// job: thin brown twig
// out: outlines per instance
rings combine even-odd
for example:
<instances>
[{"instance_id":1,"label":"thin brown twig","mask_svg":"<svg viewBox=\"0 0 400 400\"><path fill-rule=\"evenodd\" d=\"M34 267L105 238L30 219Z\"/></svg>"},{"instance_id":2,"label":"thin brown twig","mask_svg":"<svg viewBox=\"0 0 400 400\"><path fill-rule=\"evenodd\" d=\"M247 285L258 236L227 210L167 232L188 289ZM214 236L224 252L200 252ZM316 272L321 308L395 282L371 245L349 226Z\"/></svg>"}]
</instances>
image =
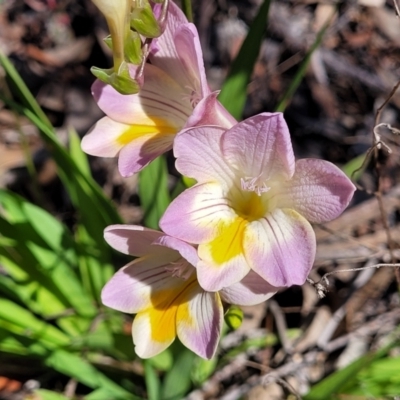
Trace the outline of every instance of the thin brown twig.
<instances>
[{"instance_id":1,"label":"thin brown twig","mask_svg":"<svg viewBox=\"0 0 400 400\"><path fill-rule=\"evenodd\" d=\"M397 0L393 0L394 5L396 13L396 15L399 19L400 17L400 8L397 2Z\"/></svg>"},{"instance_id":2,"label":"thin brown twig","mask_svg":"<svg viewBox=\"0 0 400 400\"><path fill-rule=\"evenodd\" d=\"M393 253L394 245L388 223L388 219L383 205L382 192L382 185L383 181L381 171L382 166L378 159L380 146L377 146L379 142L382 143L380 139L380 135L377 134L376 127L380 124L380 120L381 114L383 110L387 105L390 101L396 92L400 85L400 79L394 86L386 99L382 104L376 111L374 127L373 132L373 141L375 145L374 153L375 165L375 169L377 176L378 189L375 194L378 202L379 207L383 225L386 233L388 245L388 249L390 253L392 263L395 263L396 259ZM399 268L396 268L395 272L396 278L398 285L400 285L400 275Z\"/></svg>"},{"instance_id":3,"label":"thin brown twig","mask_svg":"<svg viewBox=\"0 0 400 400\"><path fill-rule=\"evenodd\" d=\"M361 271L374 268L377 269L384 267L396 268L396 269L400 268L400 263L379 263L377 264L364 266L364 267L345 269L337 270L329 272L325 274L321 277L319 281L315 282L311 278L307 278L307 282L313 286L316 290L319 297L323 298L328 290L329 282L327 278L331 275L337 274L342 272L346 272Z\"/></svg>"}]
</instances>

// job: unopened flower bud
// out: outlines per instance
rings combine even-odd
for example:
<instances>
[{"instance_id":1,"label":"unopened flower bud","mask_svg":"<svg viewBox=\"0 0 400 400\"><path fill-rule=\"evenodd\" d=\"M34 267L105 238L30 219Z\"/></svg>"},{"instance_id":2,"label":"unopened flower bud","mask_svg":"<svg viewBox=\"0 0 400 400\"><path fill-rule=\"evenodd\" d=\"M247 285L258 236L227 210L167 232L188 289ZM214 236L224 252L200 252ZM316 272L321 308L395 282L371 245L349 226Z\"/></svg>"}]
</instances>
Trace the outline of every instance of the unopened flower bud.
<instances>
[{"instance_id":1,"label":"unopened flower bud","mask_svg":"<svg viewBox=\"0 0 400 400\"><path fill-rule=\"evenodd\" d=\"M152 8L147 0L143 0L134 2L134 6L131 15L130 26L140 34L146 37L151 38L155 38L161 35L162 32L157 20L154 15Z\"/></svg>"}]
</instances>

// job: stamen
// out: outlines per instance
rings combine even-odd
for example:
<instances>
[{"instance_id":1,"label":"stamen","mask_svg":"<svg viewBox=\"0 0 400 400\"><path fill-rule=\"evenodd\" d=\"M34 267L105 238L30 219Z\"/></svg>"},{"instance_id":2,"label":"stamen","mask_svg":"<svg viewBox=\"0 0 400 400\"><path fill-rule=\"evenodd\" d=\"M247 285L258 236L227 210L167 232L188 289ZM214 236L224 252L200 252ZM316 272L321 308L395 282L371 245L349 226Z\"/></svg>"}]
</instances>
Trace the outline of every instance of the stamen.
<instances>
[{"instance_id":1,"label":"stamen","mask_svg":"<svg viewBox=\"0 0 400 400\"><path fill-rule=\"evenodd\" d=\"M175 262L171 262L170 265L165 267L166 271L170 272L172 277L177 277L186 280L194 273L194 267L191 265L185 260L182 258Z\"/></svg>"},{"instance_id":2,"label":"stamen","mask_svg":"<svg viewBox=\"0 0 400 400\"><path fill-rule=\"evenodd\" d=\"M262 181L260 180L261 176L260 176L252 178L250 177L241 178L241 189L245 191L254 191L259 197L263 193L267 192L272 188L268 186L267 186L265 182L269 179Z\"/></svg>"}]
</instances>

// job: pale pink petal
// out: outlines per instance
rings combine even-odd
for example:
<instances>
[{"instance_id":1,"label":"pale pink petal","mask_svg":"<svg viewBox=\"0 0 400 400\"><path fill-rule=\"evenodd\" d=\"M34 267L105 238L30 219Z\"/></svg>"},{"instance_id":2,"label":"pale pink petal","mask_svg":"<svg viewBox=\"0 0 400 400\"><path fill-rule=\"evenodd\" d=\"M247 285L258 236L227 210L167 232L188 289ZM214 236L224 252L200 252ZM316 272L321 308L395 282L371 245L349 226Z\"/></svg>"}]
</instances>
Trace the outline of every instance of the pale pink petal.
<instances>
[{"instance_id":1,"label":"pale pink petal","mask_svg":"<svg viewBox=\"0 0 400 400\"><path fill-rule=\"evenodd\" d=\"M189 129L176 136L174 143L174 154L176 158L176 168L181 174L195 179L200 183L216 181L226 188L231 186L235 176L233 171L230 167L224 160L221 153L220 144L220 139L225 130L223 128L214 126L201 126L195 128Z\"/></svg>"},{"instance_id":2,"label":"pale pink petal","mask_svg":"<svg viewBox=\"0 0 400 400\"><path fill-rule=\"evenodd\" d=\"M159 297L159 293L173 292L175 290L181 290L183 280L179 278L171 277L171 272L167 269L180 257L178 253L165 248L165 254L151 255L137 259L132 262L115 273L102 290L101 298L104 305L122 312L131 313L136 313L155 306L164 299Z\"/></svg>"},{"instance_id":3,"label":"pale pink petal","mask_svg":"<svg viewBox=\"0 0 400 400\"><path fill-rule=\"evenodd\" d=\"M118 141L118 138L122 136L129 128L129 126L115 121L105 116L104 118L100 119L82 139L81 144L82 149L88 154L100 157L116 157L121 149L124 145L124 143Z\"/></svg>"},{"instance_id":4,"label":"pale pink petal","mask_svg":"<svg viewBox=\"0 0 400 400\"><path fill-rule=\"evenodd\" d=\"M189 302L179 305L177 313L177 334L182 343L188 348L201 357L208 359L212 358L216 351L222 327L223 319L223 310L220 298L218 293L210 293L204 292L197 284L187 289L185 294Z\"/></svg>"},{"instance_id":5,"label":"pale pink petal","mask_svg":"<svg viewBox=\"0 0 400 400\"><path fill-rule=\"evenodd\" d=\"M170 250L152 246L152 243L158 239L164 233L140 226L134 225L117 224L106 227L104 231L104 237L107 243L116 250L122 253L139 257L159 251L163 251L170 252Z\"/></svg>"},{"instance_id":6,"label":"pale pink petal","mask_svg":"<svg viewBox=\"0 0 400 400\"><path fill-rule=\"evenodd\" d=\"M270 284L277 287L287 287L293 285L303 285L312 267L315 258L316 246L316 241L314 232L311 226L307 220L295 211L290 209L276 209L260 220L249 223L245 232L244 242L243 246L245 250L246 258L252 269Z\"/></svg>"},{"instance_id":7,"label":"pale pink petal","mask_svg":"<svg viewBox=\"0 0 400 400\"><path fill-rule=\"evenodd\" d=\"M167 234L190 243L198 244L215 238L218 233L219 225L230 222L235 216L221 188L218 184L210 183L206 184L196 185L186 190L175 199L168 207L160 221L160 228Z\"/></svg>"},{"instance_id":8,"label":"pale pink petal","mask_svg":"<svg viewBox=\"0 0 400 400\"><path fill-rule=\"evenodd\" d=\"M192 245L185 242L176 238L169 236L160 236L153 244L158 244L177 251L181 256L193 266L195 266L199 260L196 249Z\"/></svg>"},{"instance_id":9,"label":"pale pink petal","mask_svg":"<svg viewBox=\"0 0 400 400\"><path fill-rule=\"evenodd\" d=\"M169 3L167 23L164 31L162 35L152 41L150 59L154 65L158 65L159 59L163 60L174 59L177 59L176 45L175 47L174 36L178 28L183 25L189 23L186 17L180 8L171 0ZM154 7L154 15L158 18L161 14L162 5L157 3Z\"/></svg>"},{"instance_id":10,"label":"pale pink petal","mask_svg":"<svg viewBox=\"0 0 400 400\"><path fill-rule=\"evenodd\" d=\"M281 186L278 190L279 194L275 200L282 208L286 207L294 209L311 222L321 223L329 221L337 217L342 213L349 203L356 188L343 172L334 165L326 161L314 159L304 159L296 162L296 170L292 179Z\"/></svg>"},{"instance_id":11,"label":"pale pink petal","mask_svg":"<svg viewBox=\"0 0 400 400\"><path fill-rule=\"evenodd\" d=\"M175 134L165 133L155 133L151 134L146 134L134 138L121 149L119 154L118 165L119 171L123 177L128 177L138 172L155 159L172 148Z\"/></svg>"},{"instance_id":12,"label":"pale pink petal","mask_svg":"<svg viewBox=\"0 0 400 400\"><path fill-rule=\"evenodd\" d=\"M194 109L192 114L187 121L185 125L185 128L208 125L213 125L227 129L229 129L237 123L237 122L231 115L222 105L217 99L219 92L215 92L211 93L200 101Z\"/></svg>"},{"instance_id":13,"label":"pale pink petal","mask_svg":"<svg viewBox=\"0 0 400 400\"><path fill-rule=\"evenodd\" d=\"M197 278L200 285L204 290L212 292L219 291L236 283L243 279L249 273L250 268L243 254L240 254L233 258L229 259L225 263L218 264L213 260L209 253L209 249L204 245L199 245L199 255L201 259L197 265Z\"/></svg>"},{"instance_id":14,"label":"pale pink petal","mask_svg":"<svg viewBox=\"0 0 400 400\"><path fill-rule=\"evenodd\" d=\"M289 133L287 125L281 113L262 113L239 123L229 130L222 136L221 145L223 154L228 163L234 167L239 173L241 178L245 179L250 178L256 178L261 184L264 183L268 186L268 180L277 180L290 178L294 172L295 161Z\"/></svg>"},{"instance_id":15,"label":"pale pink petal","mask_svg":"<svg viewBox=\"0 0 400 400\"><path fill-rule=\"evenodd\" d=\"M249 306L261 303L272 297L277 292L279 288L272 286L257 274L254 271L250 271L241 281L223 289L219 292L221 299L230 304L242 306Z\"/></svg>"},{"instance_id":16,"label":"pale pink petal","mask_svg":"<svg viewBox=\"0 0 400 400\"><path fill-rule=\"evenodd\" d=\"M190 23L181 26L178 28L174 38L179 59L182 65L182 73L186 74L186 85L184 82L182 86L187 86L195 91L202 98L210 93L210 91L207 83L201 46L198 33L196 27ZM175 79L180 78L178 82L182 82L183 76L172 75ZM178 71L174 71L175 74Z\"/></svg>"},{"instance_id":17,"label":"pale pink petal","mask_svg":"<svg viewBox=\"0 0 400 400\"><path fill-rule=\"evenodd\" d=\"M139 93L131 95L123 95L116 91L112 86L105 84L98 80L92 85L92 93L99 106L105 114L114 120L128 125L158 127L160 131L163 131L163 127L170 129L174 128L176 134L184 125L187 119L191 114L193 109L187 97L187 92L172 78L162 70L151 64L146 64L144 72L144 83Z\"/></svg>"},{"instance_id":18,"label":"pale pink petal","mask_svg":"<svg viewBox=\"0 0 400 400\"><path fill-rule=\"evenodd\" d=\"M188 89L188 93L193 89L201 98L209 93L205 73L202 52L198 34L195 26L188 22L186 18L182 16L182 11L171 1L169 8L169 13L166 28L163 34L158 38L153 41L150 57L152 64L157 66L169 75L184 88ZM158 6L155 10L158 11Z\"/></svg>"}]
</instances>

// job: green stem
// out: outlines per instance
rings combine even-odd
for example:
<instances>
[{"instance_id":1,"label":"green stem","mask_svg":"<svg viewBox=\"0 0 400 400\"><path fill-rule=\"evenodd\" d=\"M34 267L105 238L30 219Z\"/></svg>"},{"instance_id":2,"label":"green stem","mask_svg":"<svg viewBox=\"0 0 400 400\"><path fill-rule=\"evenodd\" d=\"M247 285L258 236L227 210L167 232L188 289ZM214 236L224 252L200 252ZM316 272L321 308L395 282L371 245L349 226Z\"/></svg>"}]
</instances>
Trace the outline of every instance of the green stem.
<instances>
[{"instance_id":1,"label":"green stem","mask_svg":"<svg viewBox=\"0 0 400 400\"><path fill-rule=\"evenodd\" d=\"M193 16L191 0L182 0L182 9L187 18L189 22L193 22Z\"/></svg>"},{"instance_id":2,"label":"green stem","mask_svg":"<svg viewBox=\"0 0 400 400\"><path fill-rule=\"evenodd\" d=\"M337 10L335 9L331 16L318 33L314 42L306 54L300 66L295 75L288 88L279 102L277 107L276 107L275 111L280 112L284 112L284 111L290 102L293 96L300 84L305 74L313 53L320 45L325 34Z\"/></svg>"}]
</instances>

